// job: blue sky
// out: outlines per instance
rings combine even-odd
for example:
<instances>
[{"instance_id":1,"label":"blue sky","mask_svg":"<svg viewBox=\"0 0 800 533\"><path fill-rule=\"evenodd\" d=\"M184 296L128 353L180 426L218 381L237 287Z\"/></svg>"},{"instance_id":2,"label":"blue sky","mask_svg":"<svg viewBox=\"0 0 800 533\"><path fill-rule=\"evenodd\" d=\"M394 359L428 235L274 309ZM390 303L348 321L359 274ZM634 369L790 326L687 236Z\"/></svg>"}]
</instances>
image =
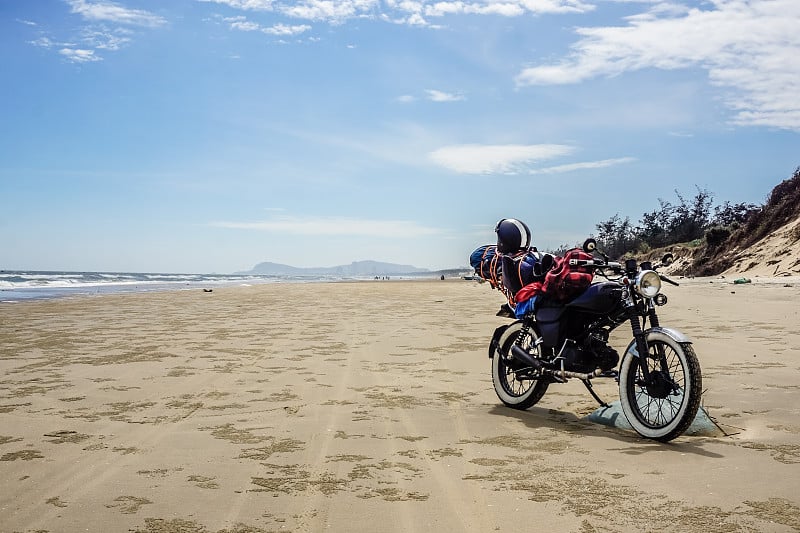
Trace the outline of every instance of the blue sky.
<instances>
[{"instance_id":1,"label":"blue sky","mask_svg":"<svg viewBox=\"0 0 800 533\"><path fill-rule=\"evenodd\" d=\"M519 217L533 229L533 243L544 249L578 242L616 212L637 222L643 213L658 208L658 198L676 202L675 190L691 198L698 186L714 192L716 201L763 203L771 189L800 166L800 3L796 0L637 1L585 0L416 1L354 0L119 0L0 0L0 269L226 273L247 269L264 260L300 266L329 266L371 259L438 269L464 265L475 246L493 241L493 225L502 217Z\"/></svg>"}]
</instances>

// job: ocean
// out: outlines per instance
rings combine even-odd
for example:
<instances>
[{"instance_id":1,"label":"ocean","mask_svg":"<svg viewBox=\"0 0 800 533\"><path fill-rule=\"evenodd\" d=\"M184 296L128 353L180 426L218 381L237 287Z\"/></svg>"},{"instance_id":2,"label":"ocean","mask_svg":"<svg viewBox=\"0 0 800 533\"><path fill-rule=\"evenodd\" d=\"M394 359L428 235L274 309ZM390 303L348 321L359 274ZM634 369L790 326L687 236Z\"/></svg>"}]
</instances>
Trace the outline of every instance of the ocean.
<instances>
[{"instance_id":1,"label":"ocean","mask_svg":"<svg viewBox=\"0 0 800 533\"><path fill-rule=\"evenodd\" d=\"M225 286L244 286L256 284L290 282L298 283L328 281L343 281L347 279L358 279L327 276L296 276L196 274L135 273L111 272L15 271L1 270L0 275L0 303L8 303L29 300L130 292L139 292L173 290L210 289Z\"/></svg>"}]
</instances>

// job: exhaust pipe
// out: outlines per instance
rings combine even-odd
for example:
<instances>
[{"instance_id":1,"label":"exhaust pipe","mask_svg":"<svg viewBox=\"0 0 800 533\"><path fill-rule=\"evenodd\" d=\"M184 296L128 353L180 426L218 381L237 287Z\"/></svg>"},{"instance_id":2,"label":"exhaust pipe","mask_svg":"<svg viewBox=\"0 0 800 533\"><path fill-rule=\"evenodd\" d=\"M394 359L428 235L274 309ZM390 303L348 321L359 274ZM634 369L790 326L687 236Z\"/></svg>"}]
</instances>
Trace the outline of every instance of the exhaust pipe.
<instances>
[{"instance_id":1,"label":"exhaust pipe","mask_svg":"<svg viewBox=\"0 0 800 533\"><path fill-rule=\"evenodd\" d=\"M517 360L528 365L543 374L548 374L563 379L575 378L583 380L588 380L602 375L605 372L599 368L592 372L588 373L584 373L569 371L558 369L545 368L540 360L535 358L529 353L521 347L515 344L510 348L511 355Z\"/></svg>"},{"instance_id":2,"label":"exhaust pipe","mask_svg":"<svg viewBox=\"0 0 800 533\"><path fill-rule=\"evenodd\" d=\"M545 370L545 371L563 379L571 378L575 378L583 380L587 380L601 376L604 372L599 368L594 371L590 373L583 373L561 370Z\"/></svg>"},{"instance_id":3,"label":"exhaust pipe","mask_svg":"<svg viewBox=\"0 0 800 533\"><path fill-rule=\"evenodd\" d=\"M537 359L532 356L525 350L518 345L514 344L511 348L511 355L516 359L532 367L537 370L542 370L542 363Z\"/></svg>"}]
</instances>

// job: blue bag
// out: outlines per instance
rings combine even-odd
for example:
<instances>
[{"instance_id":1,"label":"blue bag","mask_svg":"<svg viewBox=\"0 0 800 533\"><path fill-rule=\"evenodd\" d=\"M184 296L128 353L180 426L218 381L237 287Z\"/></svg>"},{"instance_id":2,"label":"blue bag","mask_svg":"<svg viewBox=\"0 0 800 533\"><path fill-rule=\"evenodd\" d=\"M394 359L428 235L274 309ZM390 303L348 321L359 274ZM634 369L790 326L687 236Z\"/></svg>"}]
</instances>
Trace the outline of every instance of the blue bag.
<instances>
[{"instance_id":1,"label":"blue bag","mask_svg":"<svg viewBox=\"0 0 800 533\"><path fill-rule=\"evenodd\" d=\"M500 276L500 263L496 245L484 245L473 251L470 256L470 263L476 274L485 280L490 281L493 287L498 284Z\"/></svg>"}]
</instances>

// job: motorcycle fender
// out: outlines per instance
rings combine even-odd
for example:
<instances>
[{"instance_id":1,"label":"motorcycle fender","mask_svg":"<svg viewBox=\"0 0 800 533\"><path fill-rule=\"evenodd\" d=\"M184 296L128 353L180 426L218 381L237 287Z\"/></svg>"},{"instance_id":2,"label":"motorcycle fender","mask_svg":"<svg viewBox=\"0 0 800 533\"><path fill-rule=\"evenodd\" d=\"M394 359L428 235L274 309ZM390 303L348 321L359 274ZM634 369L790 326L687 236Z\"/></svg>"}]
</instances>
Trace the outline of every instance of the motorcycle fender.
<instances>
[{"instance_id":1,"label":"motorcycle fender","mask_svg":"<svg viewBox=\"0 0 800 533\"><path fill-rule=\"evenodd\" d=\"M491 360L493 357L495 352L499 346L499 340L502 335L509 326L510 325L504 325L495 329L491 340L488 349L488 356Z\"/></svg>"},{"instance_id":2,"label":"motorcycle fender","mask_svg":"<svg viewBox=\"0 0 800 533\"><path fill-rule=\"evenodd\" d=\"M681 332L672 328L662 327L654 327L645 331L645 337L649 342L649 340L663 336L667 337L681 344L688 343L692 343L691 339ZM629 351L634 356L639 357L635 339L632 339L626 351L626 355Z\"/></svg>"},{"instance_id":3,"label":"motorcycle fender","mask_svg":"<svg viewBox=\"0 0 800 533\"><path fill-rule=\"evenodd\" d=\"M521 321L516 321L509 324L504 325L495 329L492 339L489 345L488 352L488 356L491 360L493 358L496 350L498 350L501 345L501 340L508 329L512 326L516 324L521 324Z\"/></svg>"}]
</instances>

